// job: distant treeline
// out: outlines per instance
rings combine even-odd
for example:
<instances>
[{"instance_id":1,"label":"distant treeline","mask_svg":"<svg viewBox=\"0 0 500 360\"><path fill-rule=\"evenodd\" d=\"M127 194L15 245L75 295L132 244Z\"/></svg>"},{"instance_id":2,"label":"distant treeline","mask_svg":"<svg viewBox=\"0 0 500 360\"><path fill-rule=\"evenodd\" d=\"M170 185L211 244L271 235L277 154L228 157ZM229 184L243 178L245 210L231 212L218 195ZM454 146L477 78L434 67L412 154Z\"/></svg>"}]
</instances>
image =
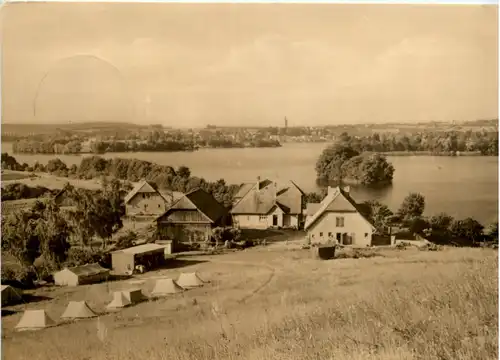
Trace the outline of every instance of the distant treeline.
<instances>
[{"instance_id":1,"label":"distant treeline","mask_svg":"<svg viewBox=\"0 0 500 360\"><path fill-rule=\"evenodd\" d=\"M498 131L494 132L478 131L474 132L469 130L464 132L452 131L443 131L439 132L429 131L410 135L392 134L380 134L376 133L370 136L358 137L354 137L344 132L340 135L339 140L347 144L353 149L360 153L365 152L393 153L400 152L426 152L430 154L442 155L446 154L451 155L455 155L459 152L477 152L482 155L498 155Z\"/></svg>"},{"instance_id":2,"label":"distant treeline","mask_svg":"<svg viewBox=\"0 0 500 360\"><path fill-rule=\"evenodd\" d=\"M458 131L436 130L431 128L415 132L377 132L369 135L357 136L350 135L346 132L339 133L327 127L319 129L312 129L305 127L296 127L285 130L278 128L263 128L252 134L242 130L203 130L196 132L171 131L167 132L157 129L151 131L138 133L120 133L115 136L97 136L98 140L86 141L89 139L81 134L63 133L52 135L40 135L32 136L13 142L13 153L74 154L82 152L100 154L108 152L148 152L191 151L202 147L213 148L272 147L281 147L280 142L273 137L285 134L289 137L313 136L332 141L339 141L348 142L351 147L359 153L368 152L390 153L396 155L402 155L410 153L423 153L433 155L447 155L452 156L458 153L476 153L482 155L498 155L498 131L487 130L483 129L477 130Z\"/></svg>"},{"instance_id":3,"label":"distant treeline","mask_svg":"<svg viewBox=\"0 0 500 360\"><path fill-rule=\"evenodd\" d=\"M229 185L222 179L214 182L210 182L200 177L192 176L189 168L184 166L175 169L170 166L160 165L142 160L118 158L108 159L98 156L84 157L79 166L73 165L69 167L61 160L57 158L49 161L46 165L37 163L32 166L25 164L19 164L15 158L6 153L2 153L2 169L25 171L48 172L58 176L85 179L90 179L104 177L109 177L132 182L136 182L143 179L155 184L161 189L184 192L200 188L210 193L220 202L226 206L230 206L234 197L240 185Z\"/></svg>"},{"instance_id":4,"label":"distant treeline","mask_svg":"<svg viewBox=\"0 0 500 360\"><path fill-rule=\"evenodd\" d=\"M89 153L100 154L112 152L159 152L192 151L201 147L216 148L270 147L278 147L282 145L276 140L260 138L250 139L243 138L238 140L232 137L219 133L214 133L204 137L178 131L166 132L157 129L140 135L131 133L123 138L111 136L90 140L81 135L70 134L42 135L33 136L18 140L13 143L13 153L43 154L68 154Z\"/></svg>"}]
</instances>

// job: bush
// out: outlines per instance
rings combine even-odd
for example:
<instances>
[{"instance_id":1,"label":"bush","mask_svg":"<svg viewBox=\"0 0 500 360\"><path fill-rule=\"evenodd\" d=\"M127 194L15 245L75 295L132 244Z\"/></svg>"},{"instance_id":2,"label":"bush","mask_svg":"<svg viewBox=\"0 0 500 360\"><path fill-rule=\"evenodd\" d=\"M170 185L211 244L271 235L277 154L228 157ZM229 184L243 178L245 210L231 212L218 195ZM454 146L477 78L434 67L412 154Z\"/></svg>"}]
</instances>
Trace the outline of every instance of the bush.
<instances>
[{"instance_id":1,"label":"bush","mask_svg":"<svg viewBox=\"0 0 500 360\"><path fill-rule=\"evenodd\" d=\"M34 287L34 282L37 277L34 269L32 269L15 264L11 264L1 263L1 283L4 285L10 285L19 288L30 288Z\"/></svg>"},{"instance_id":2,"label":"bush","mask_svg":"<svg viewBox=\"0 0 500 360\"><path fill-rule=\"evenodd\" d=\"M31 187L27 185L20 183L7 184L2 190L1 199L3 201L26 199L29 199L41 197L47 194L51 194L53 192L49 189L41 186Z\"/></svg>"},{"instance_id":3,"label":"bush","mask_svg":"<svg viewBox=\"0 0 500 360\"><path fill-rule=\"evenodd\" d=\"M34 260L33 265L36 271L37 280L52 281L52 274L57 271L62 267L54 261L50 259L46 258L43 255Z\"/></svg>"},{"instance_id":4,"label":"bush","mask_svg":"<svg viewBox=\"0 0 500 360\"><path fill-rule=\"evenodd\" d=\"M113 247L113 250L119 250L135 246L135 242L137 239L137 235L136 233L132 231L128 231L127 233L118 237ZM151 241L146 241L149 242Z\"/></svg>"},{"instance_id":5,"label":"bush","mask_svg":"<svg viewBox=\"0 0 500 360\"><path fill-rule=\"evenodd\" d=\"M111 262L107 255L101 251L78 247L73 247L69 249L67 255L67 259L64 265L70 267L79 266L92 263L98 263L105 267L109 267Z\"/></svg>"}]
</instances>

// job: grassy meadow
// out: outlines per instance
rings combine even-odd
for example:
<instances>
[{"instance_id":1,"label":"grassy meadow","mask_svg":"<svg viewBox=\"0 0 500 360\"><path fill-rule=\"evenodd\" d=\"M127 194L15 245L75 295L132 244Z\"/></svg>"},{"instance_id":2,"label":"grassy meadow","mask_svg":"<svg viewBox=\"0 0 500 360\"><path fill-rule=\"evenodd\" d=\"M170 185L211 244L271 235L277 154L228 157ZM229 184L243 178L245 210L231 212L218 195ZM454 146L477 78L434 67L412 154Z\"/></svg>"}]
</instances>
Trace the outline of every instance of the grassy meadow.
<instances>
[{"instance_id":1,"label":"grassy meadow","mask_svg":"<svg viewBox=\"0 0 500 360\"><path fill-rule=\"evenodd\" d=\"M50 189L62 189L66 183L69 183L75 187L79 188L83 188L91 190L96 190L101 188L100 179L95 179L89 180L68 178L66 177L60 177L46 173L29 173L16 171L4 170L1 177L1 183L2 187L13 183L22 183L31 187L40 186Z\"/></svg>"},{"instance_id":2,"label":"grassy meadow","mask_svg":"<svg viewBox=\"0 0 500 360\"><path fill-rule=\"evenodd\" d=\"M176 268L164 269L136 276L132 284L129 280L69 288L44 288L36 290L35 295L45 296L47 300L7 308L18 312L2 318L2 351L6 359L178 359L182 360L221 359L399 359L495 359L498 355L498 297L497 252L489 249L447 249L435 252L414 250L378 249L378 256L357 259L313 260L309 251L283 244L274 245L226 254L185 258ZM113 290L140 286L146 294L151 292L156 277L166 276L175 277L180 271L196 271L209 282L200 288L157 300L151 300L101 317L58 326L35 332L12 332L24 308L44 308L56 322L69 300L86 300L95 311L104 311Z\"/></svg>"}]
</instances>

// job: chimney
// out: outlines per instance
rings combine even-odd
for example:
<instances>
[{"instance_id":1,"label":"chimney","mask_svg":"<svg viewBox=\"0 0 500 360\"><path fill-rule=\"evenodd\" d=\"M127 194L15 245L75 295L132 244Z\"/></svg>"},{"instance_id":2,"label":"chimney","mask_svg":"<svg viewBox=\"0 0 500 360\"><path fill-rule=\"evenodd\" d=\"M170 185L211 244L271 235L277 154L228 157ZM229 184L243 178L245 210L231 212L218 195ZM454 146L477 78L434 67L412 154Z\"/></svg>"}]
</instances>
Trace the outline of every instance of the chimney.
<instances>
[{"instance_id":1,"label":"chimney","mask_svg":"<svg viewBox=\"0 0 500 360\"><path fill-rule=\"evenodd\" d=\"M344 192L346 192L348 195L350 192L350 186L346 186L343 188Z\"/></svg>"},{"instance_id":2,"label":"chimney","mask_svg":"<svg viewBox=\"0 0 500 360\"><path fill-rule=\"evenodd\" d=\"M328 186L327 193L328 195L333 194L336 190L334 187Z\"/></svg>"},{"instance_id":3,"label":"chimney","mask_svg":"<svg viewBox=\"0 0 500 360\"><path fill-rule=\"evenodd\" d=\"M261 180L260 176L257 176L257 182L256 180L257 190L260 190L260 178Z\"/></svg>"}]
</instances>

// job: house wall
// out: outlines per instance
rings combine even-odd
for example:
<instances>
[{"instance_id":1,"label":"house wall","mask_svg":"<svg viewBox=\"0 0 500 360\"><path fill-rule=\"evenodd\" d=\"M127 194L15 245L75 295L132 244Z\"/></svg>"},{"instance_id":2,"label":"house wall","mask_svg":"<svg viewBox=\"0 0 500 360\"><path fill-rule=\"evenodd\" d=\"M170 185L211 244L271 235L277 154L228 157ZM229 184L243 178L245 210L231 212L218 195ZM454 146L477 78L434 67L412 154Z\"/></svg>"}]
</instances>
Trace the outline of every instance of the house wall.
<instances>
[{"instance_id":1,"label":"house wall","mask_svg":"<svg viewBox=\"0 0 500 360\"><path fill-rule=\"evenodd\" d=\"M327 212L320 217L307 231L308 240L312 243L326 243L330 241L336 242L337 237L337 233L342 234L347 233L349 238L352 242L352 246L360 246L362 247L371 245L372 233L371 225L358 213L341 213ZM336 227L336 217L344 217L344 227ZM331 235L329 238L329 232Z\"/></svg>"},{"instance_id":2,"label":"house wall","mask_svg":"<svg viewBox=\"0 0 500 360\"><path fill-rule=\"evenodd\" d=\"M64 193L55 199L56 204L60 207L70 207L78 205L76 203L76 202L69 198Z\"/></svg>"},{"instance_id":3,"label":"house wall","mask_svg":"<svg viewBox=\"0 0 500 360\"><path fill-rule=\"evenodd\" d=\"M170 239L174 241L174 243L202 243L211 239L212 233L212 228L210 223L182 223L162 222L158 222L158 236L162 239Z\"/></svg>"},{"instance_id":4,"label":"house wall","mask_svg":"<svg viewBox=\"0 0 500 360\"><path fill-rule=\"evenodd\" d=\"M266 215L262 215L252 214L233 215L233 225L240 228L249 229L265 229L269 228L273 226L282 227L284 226L284 216L283 212L280 208L276 207L273 211ZM292 216L288 214L290 224L296 224L298 223L296 215ZM277 217L277 225L273 225L273 217L275 214Z\"/></svg>"},{"instance_id":5,"label":"house wall","mask_svg":"<svg viewBox=\"0 0 500 360\"><path fill-rule=\"evenodd\" d=\"M290 215L284 214L283 223L283 227L286 227L299 228L300 222L300 216L302 215ZM287 219L288 217L288 221Z\"/></svg>"},{"instance_id":6,"label":"house wall","mask_svg":"<svg viewBox=\"0 0 500 360\"><path fill-rule=\"evenodd\" d=\"M134 269L135 265L134 257L133 254L119 253L112 253L112 268L116 274L124 275L127 274Z\"/></svg>"},{"instance_id":7,"label":"house wall","mask_svg":"<svg viewBox=\"0 0 500 360\"><path fill-rule=\"evenodd\" d=\"M165 199L160 195L156 193L137 193L126 205L126 216L143 215L156 215L158 216L164 213L167 209L167 203Z\"/></svg>"},{"instance_id":8,"label":"house wall","mask_svg":"<svg viewBox=\"0 0 500 360\"><path fill-rule=\"evenodd\" d=\"M251 214L249 215L246 214L242 215L233 215L233 226L246 229L264 229L268 228L268 223L267 216L263 217L259 215Z\"/></svg>"}]
</instances>

